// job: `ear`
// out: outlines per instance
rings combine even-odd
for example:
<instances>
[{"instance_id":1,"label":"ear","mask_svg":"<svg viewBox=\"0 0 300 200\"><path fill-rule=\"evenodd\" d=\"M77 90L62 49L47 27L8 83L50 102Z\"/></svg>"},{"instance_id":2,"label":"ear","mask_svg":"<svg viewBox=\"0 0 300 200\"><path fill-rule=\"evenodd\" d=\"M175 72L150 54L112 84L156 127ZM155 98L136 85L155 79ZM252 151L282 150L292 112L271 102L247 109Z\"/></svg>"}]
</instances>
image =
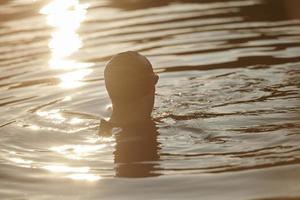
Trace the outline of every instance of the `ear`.
<instances>
[{"instance_id":1,"label":"ear","mask_svg":"<svg viewBox=\"0 0 300 200\"><path fill-rule=\"evenodd\" d=\"M159 77L156 73L154 76L154 85L156 85L159 79Z\"/></svg>"}]
</instances>

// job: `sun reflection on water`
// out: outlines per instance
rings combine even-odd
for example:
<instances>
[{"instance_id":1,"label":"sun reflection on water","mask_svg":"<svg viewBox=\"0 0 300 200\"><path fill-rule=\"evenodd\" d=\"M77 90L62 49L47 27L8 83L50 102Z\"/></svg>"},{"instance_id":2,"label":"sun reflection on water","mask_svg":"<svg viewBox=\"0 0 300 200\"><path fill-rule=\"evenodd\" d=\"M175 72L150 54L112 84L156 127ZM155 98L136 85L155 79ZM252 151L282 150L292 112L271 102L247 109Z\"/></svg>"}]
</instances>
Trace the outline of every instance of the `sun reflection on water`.
<instances>
[{"instance_id":1,"label":"sun reflection on water","mask_svg":"<svg viewBox=\"0 0 300 200\"><path fill-rule=\"evenodd\" d=\"M101 176L96 176L98 175L83 173L85 174L80 173L82 174L71 174L65 177L70 178L74 180L80 180L93 181L100 180L101 178Z\"/></svg>"},{"instance_id":2,"label":"sun reflection on water","mask_svg":"<svg viewBox=\"0 0 300 200\"><path fill-rule=\"evenodd\" d=\"M37 113L36 114L41 117L43 117L47 119L50 119L53 123L60 124L62 123L67 119L61 115L63 114L61 114L59 109L53 109L55 110L45 111L37 111Z\"/></svg>"},{"instance_id":3,"label":"sun reflection on water","mask_svg":"<svg viewBox=\"0 0 300 200\"><path fill-rule=\"evenodd\" d=\"M21 167L29 168L33 167L32 166L33 161L29 160L25 160L21 158L16 157L12 157L7 160L10 160L12 162L13 162L17 165Z\"/></svg>"},{"instance_id":4,"label":"sun reflection on water","mask_svg":"<svg viewBox=\"0 0 300 200\"><path fill-rule=\"evenodd\" d=\"M42 168L54 173L62 173L69 174L64 177L69 178L74 180L78 180L95 181L101 179L101 176L96 175L91 173L89 173L90 169L89 167L72 167L64 165L46 165L48 166L43 166Z\"/></svg>"},{"instance_id":5,"label":"sun reflection on water","mask_svg":"<svg viewBox=\"0 0 300 200\"><path fill-rule=\"evenodd\" d=\"M76 160L80 160L106 147L108 145L104 144L97 144L95 145L66 145L51 147L50 150L51 150L58 153L63 155L67 158Z\"/></svg>"},{"instance_id":6,"label":"sun reflection on water","mask_svg":"<svg viewBox=\"0 0 300 200\"><path fill-rule=\"evenodd\" d=\"M33 125L29 125L28 128L32 129L30 130L36 130L34 131L39 130L40 130L40 127L36 125L32 124Z\"/></svg>"},{"instance_id":7,"label":"sun reflection on water","mask_svg":"<svg viewBox=\"0 0 300 200\"><path fill-rule=\"evenodd\" d=\"M69 178L75 180L95 181L96 181L102 178L101 176L94 174L90 173L90 167L86 166L82 167L72 167L64 165L44 165L46 166L41 166L41 168L51 172L53 173L57 173L68 174L63 176L67 178ZM29 160L25 160L21 158L17 157L10 157L12 158L7 159L16 164L20 167L31 168L36 168L37 166L37 164L33 165L33 161Z\"/></svg>"},{"instance_id":8,"label":"sun reflection on water","mask_svg":"<svg viewBox=\"0 0 300 200\"><path fill-rule=\"evenodd\" d=\"M93 63L80 62L70 58L83 46L80 36L77 32L86 15L89 4L83 4L78 1L80 0L53 0L39 11L40 13L46 15L48 25L54 28L51 35L51 39L48 45L51 52L51 57L49 61L49 67L55 70L62 70L66 72L58 76L62 82L58 85L63 88L76 88L83 85L83 79L93 71L90 67L93 66ZM63 164L42 165L41 168L53 173L61 173L65 177L74 180L96 181L102 178L100 176L90 173L90 167L86 166L70 166ZM92 145L70 145L56 146L49 149L55 152L61 154L66 158L80 160L107 146L105 145L94 144ZM60 110L51 110L49 111L38 111L36 114L40 117L51 120L51 122L59 124L66 123L76 125L83 123L85 120L75 117L69 119L60 112ZM70 101L73 97L67 96L62 101ZM25 163L19 159L14 159L13 162L23 162L22 164L32 164L30 163Z\"/></svg>"},{"instance_id":9,"label":"sun reflection on water","mask_svg":"<svg viewBox=\"0 0 300 200\"><path fill-rule=\"evenodd\" d=\"M83 83L79 81L81 80L86 76L92 72L92 69L81 69L83 70L79 70L67 73L64 74L59 76L61 80L61 83L58 85L64 88L73 88L82 86L83 84Z\"/></svg>"},{"instance_id":10,"label":"sun reflection on water","mask_svg":"<svg viewBox=\"0 0 300 200\"><path fill-rule=\"evenodd\" d=\"M43 166L42 168L52 172L61 173L85 173L89 172L90 168L88 167L71 167L63 165L46 165L48 166Z\"/></svg>"},{"instance_id":11,"label":"sun reflection on water","mask_svg":"<svg viewBox=\"0 0 300 200\"><path fill-rule=\"evenodd\" d=\"M71 72L60 75L61 82L62 83L58 85L63 88L74 88L82 86L82 82L83 78L92 72L92 69L84 69L92 66L94 64L90 63L77 62L68 58L82 47L82 42L79 35L77 31L80 26L81 22L85 19L86 14L89 4L80 4L78 0L54 0L48 4L40 10L40 13L47 15L47 23L51 26L55 28L51 36L51 40L49 43L49 47L51 51L51 57L49 61L49 66L54 69L75 70Z\"/></svg>"}]
</instances>

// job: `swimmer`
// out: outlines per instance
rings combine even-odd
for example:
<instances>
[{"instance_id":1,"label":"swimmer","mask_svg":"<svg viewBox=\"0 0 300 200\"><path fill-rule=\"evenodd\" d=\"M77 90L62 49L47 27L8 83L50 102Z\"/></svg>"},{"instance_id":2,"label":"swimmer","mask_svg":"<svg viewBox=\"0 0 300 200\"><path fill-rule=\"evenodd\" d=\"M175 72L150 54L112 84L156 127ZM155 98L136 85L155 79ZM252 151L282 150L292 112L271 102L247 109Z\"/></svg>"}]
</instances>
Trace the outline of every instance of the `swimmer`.
<instances>
[{"instance_id":1,"label":"swimmer","mask_svg":"<svg viewBox=\"0 0 300 200\"><path fill-rule=\"evenodd\" d=\"M119 127L124 128L129 126L133 126L137 127L152 122L151 115L154 104L155 94L155 86L159 79L158 75L153 72L153 69L151 64L147 58L136 52L132 51L128 51L115 55L107 64L104 73L106 88L112 103L112 109L113 109L111 117L109 121L101 120L100 129L100 134L103 134L114 127Z\"/></svg>"}]
</instances>

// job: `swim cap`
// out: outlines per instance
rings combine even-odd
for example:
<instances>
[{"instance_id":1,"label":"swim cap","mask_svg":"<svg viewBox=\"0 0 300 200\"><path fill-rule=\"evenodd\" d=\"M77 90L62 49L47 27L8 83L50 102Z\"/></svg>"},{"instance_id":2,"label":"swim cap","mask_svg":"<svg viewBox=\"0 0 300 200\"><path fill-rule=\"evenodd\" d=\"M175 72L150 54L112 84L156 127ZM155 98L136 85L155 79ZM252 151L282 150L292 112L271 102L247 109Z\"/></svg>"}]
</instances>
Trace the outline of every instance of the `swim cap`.
<instances>
[{"instance_id":1,"label":"swim cap","mask_svg":"<svg viewBox=\"0 0 300 200\"><path fill-rule=\"evenodd\" d=\"M132 51L128 51L115 55L107 64L104 72L105 80L105 84L110 97L114 101L122 101L124 102L129 101L147 94L151 88L153 88L155 84L154 79L155 75L151 64L146 57L136 52Z\"/></svg>"}]
</instances>

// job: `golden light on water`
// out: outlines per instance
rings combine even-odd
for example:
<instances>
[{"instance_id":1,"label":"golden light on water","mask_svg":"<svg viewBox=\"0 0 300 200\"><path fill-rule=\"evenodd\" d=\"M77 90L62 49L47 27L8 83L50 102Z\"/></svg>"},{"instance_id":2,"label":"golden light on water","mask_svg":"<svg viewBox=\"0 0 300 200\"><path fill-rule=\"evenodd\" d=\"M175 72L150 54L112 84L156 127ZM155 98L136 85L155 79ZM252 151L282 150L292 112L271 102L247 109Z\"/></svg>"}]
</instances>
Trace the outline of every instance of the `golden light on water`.
<instances>
[{"instance_id":1,"label":"golden light on water","mask_svg":"<svg viewBox=\"0 0 300 200\"><path fill-rule=\"evenodd\" d=\"M70 119L69 123L72 124L79 124L83 122L83 119L81 119L76 117L71 119Z\"/></svg>"},{"instance_id":2,"label":"golden light on water","mask_svg":"<svg viewBox=\"0 0 300 200\"><path fill-rule=\"evenodd\" d=\"M28 127L32 130L36 130L34 131L39 130L40 130L40 127L36 125L31 125Z\"/></svg>"},{"instance_id":3,"label":"golden light on water","mask_svg":"<svg viewBox=\"0 0 300 200\"><path fill-rule=\"evenodd\" d=\"M55 110L45 111L39 111L36 113L38 116L43 117L47 119L51 120L51 122L58 124L64 123L63 122L67 119L61 115L63 114L61 114L59 109L53 109Z\"/></svg>"},{"instance_id":4,"label":"golden light on water","mask_svg":"<svg viewBox=\"0 0 300 200\"><path fill-rule=\"evenodd\" d=\"M83 80L87 76L94 70L91 67L94 63L80 62L76 59L76 53L82 48L83 44L78 31L82 22L84 21L89 5L80 3L79 0L53 0L39 11L41 14L47 15L47 24L53 28L48 45L51 52L51 56L48 62L50 68L61 73L57 76L60 80L59 87L68 89L80 87L84 84ZM64 177L74 180L95 181L101 179L101 176L91 173L91 170L89 166L74 166L70 163L62 164L56 164L54 163L36 167L49 171L54 174L60 174ZM54 146L48 149L66 159L77 160L79 162L93 155L107 146L106 144L99 144L95 142L83 145L65 145ZM50 121L59 125L66 124L77 126L85 122L84 120L76 117L70 118L58 109L54 110L42 111L36 111L37 116L45 121ZM26 161L19 159L15 159L11 161L14 162L31 167L32 163L25 163ZM41 127L48 131L61 131L59 128L47 127ZM40 130L41 128L35 124L30 127L33 130ZM68 101L72 100L72 96L67 96L61 101ZM72 129L65 131L69 133L80 130L76 127L75 130Z\"/></svg>"},{"instance_id":5,"label":"golden light on water","mask_svg":"<svg viewBox=\"0 0 300 200\"><path fill-rule=\"evenodd\" d=\"M83 82L81 82L82 79L93 71L92 69L81 69L83 70L79 70L63 74L58 77L61 79L61 83L58 85L64 88L72 88L79 87L83 85Z\"/></svg>"},{"instance_id":6,"label":"golden light on water","mask_svg":"<svg viewBox=\"0 0 300 200\"><path fill-rule=\"evenodd\" d=\"M62 165L49 165L41 167L51 172L58 173L65 173L69 174L64 177L69 178L75 180L76 180L95 181L101 179L101 176L95 175L96 174L87 173L91 170L90 169L89 167L73 167Z\"/></svg>"},{"instance_id":7,"label":"golden light on water","mask_svg":"<svg viewBox=\"0 0 300 200\"><path fill-rule=\"evenodd\" d=\"M42 166L41 168L54 173L59 173L68 174L63 177L69 178L73 180L95 181L96 181L102 178L101 176L90 173L90 167L72 167L64 165L45 165L47 166ZM8 159L21 167L30 168L34 168L33 163L33 161L29 160L25 160L21 158L16 157L12 157Z\"/></svg>"},{"instance_id":8,"label":"golden light on water","mask_svg":"<svg viewBox=\"0 0 300 200\"><path fill-rule=\"evenodd\" d=\"M51 35L51 39L48 45L51 51L51 57L49 61L49 66L54 69L71 70L75 70L58 76L61 80L61 84L58 85L63 88L74 88L79 87L83 85L82 81L84 77L91 73L93 69L84 69L92 66L92 63L77 62L69 58L68 57L78 51L82 46L82 42L79 35L77 31L80 26L81 22L85 19L86 14L89 4L80 4L78 0L54 0L40 10L40 13L47 15L47 22L50 26L55 27Z\"/></svg>"},{"instance_id":9,"label":"golden light on water","mask_svg":"<svg viewBox=\"0 0 300 200\"><path fill-rule=\"evenodd\" d=\"M106 147L106 144L97 144L93 145L65 145L52 147L49 149L57 153L64 155L64 157L71 159L78 160L84 159L86 157L93 154L98 151Z\"/></svg>"},{"instance_id":10,"label":"golden light on water","mask_svg":"<svg viewBox=\"0 0 300 200\"><path fill-rule=\"evenodd\" d=\"M92 174L86 174L88 173L82 174L83 173L79 174L71 174L65 177L70 178L74 180L78 180L93 181L100 180L101 178L101 176L99 176Z\"/></svg>"},{"instance_id":11,"label":"golden light on water","mask_svg":"<svg viewBox=\"0 0 300 200\"><path fill-rule=\"evenodd\" d=\"M7 159L11 162L12 162L16 165L20 167L28 168L32 168L33 161L32 160L24 159L20 157L16 157L18 156L16 152L14 151L9 151L9 155L10 154L8 158Z\"/></svg>"},{"instance_id":12,"label":"golden light on water","mask_svg":"<svg viewBox=\"0 0 300 200\"><path fill-rule=\"evenodd\" d=\"M42 168L52 172L61 173L85 173L89 172L90 168L88 167L71 167L63 165L46 165L48 166L43 166Z\"/></svg>"},{"instance_id":13,"label":"golden light on water","mask_svg":"<svg viewBox=\"0 0 300 200\"><path fill-rule=\"evenodd\" d=\"M76 51L82 46L81 41L76 33L71 31L66 32L62 30L57 31L52 34L52 39L49 44L49 46L52 51L52 58L49 62L50 65L53 65L53 67L56 67L55 64L72 64L72 62L69 63L65 62L61 62L65 60L60 60L62 59L68 56L69 56Z\"/></svg>"},{"instance_id":14,"label":"golden light on water","mask_svg":"<svg viewBox=\"0 0 300 200\"><path fill-rule=\"evenodd\" d=\"M21 158L15 157L10 157L9 159L10 161L15 163L17 165L21 167L30 168L31 168L31 164L34 162L30 160L25 160Z\"/></svg>"},{"instance_id":15,"label":"golden light on water","mask_svg":"<svg viewBox=\"0 0 300 200\"><path fill-rule=\"evenodd\" d=\"M65 96L62 100L63 102L67 101L71 101L72 99L72 97L70 96Z\"/></svg>"}]
</instances>

